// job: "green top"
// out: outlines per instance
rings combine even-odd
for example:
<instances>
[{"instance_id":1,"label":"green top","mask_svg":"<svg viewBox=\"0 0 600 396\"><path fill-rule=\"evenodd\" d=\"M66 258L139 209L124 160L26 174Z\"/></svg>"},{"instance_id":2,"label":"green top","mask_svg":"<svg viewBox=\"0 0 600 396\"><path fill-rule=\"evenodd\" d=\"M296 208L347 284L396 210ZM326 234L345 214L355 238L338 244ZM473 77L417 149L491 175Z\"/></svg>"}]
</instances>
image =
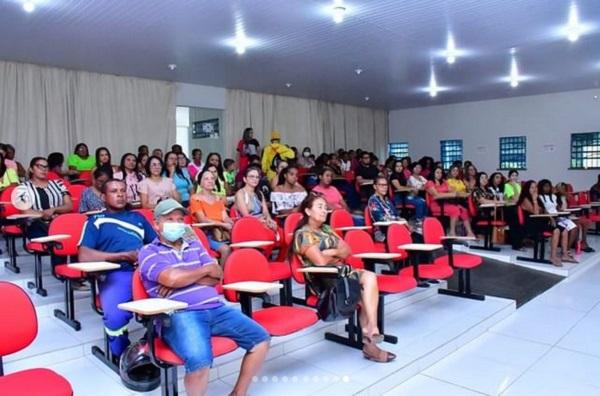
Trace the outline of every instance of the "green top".
<instances>
[{"instance_id":1,"label":"green top","mask_svg":"<svg viewBox=\"0 0 600 396\"><path fill-rule=\"evenodd\" d=\"M73 167L78 171L89 171L93 169L95 165L95 157L89 156L85 159L81 158L78 154L71 154L68 158L67 163L69 167Z\"/></svg>"},{"instance_id":2,"label":"green top","mask_svg":"<svg viewBox=\"0 0 600 396\"><path fill-rule=\"evenodd\" d=\"M19 183L19 180L17 174L15 170L11 168L7 168L4 174L0 180L0 190L4 189L12 184Z\"/></svg>"},{"instance_id":3,"label":"green top","mask_svg":"<svg viewBox=\"0 0 600 396\"><path fill-rule=\"evenodd\" d=\"M510 200L514 199L513 198L513 197L517 197L520 195L521 191L521 184L519 183L514 184L514 186L510 183L506 183L504 187L504 195L505 199Z\"/></svg>"},{"instance_id":4,"label":"green top","mask_svg":"<svg viewBox=\"0 0 600 396\"><path fill-rule=\"evenodd\" d=\"M233 171L225 171L224 174L225 181L231 186L233 186L235 183L235 170L231 170Z\"/></svg>"}]
</instances>

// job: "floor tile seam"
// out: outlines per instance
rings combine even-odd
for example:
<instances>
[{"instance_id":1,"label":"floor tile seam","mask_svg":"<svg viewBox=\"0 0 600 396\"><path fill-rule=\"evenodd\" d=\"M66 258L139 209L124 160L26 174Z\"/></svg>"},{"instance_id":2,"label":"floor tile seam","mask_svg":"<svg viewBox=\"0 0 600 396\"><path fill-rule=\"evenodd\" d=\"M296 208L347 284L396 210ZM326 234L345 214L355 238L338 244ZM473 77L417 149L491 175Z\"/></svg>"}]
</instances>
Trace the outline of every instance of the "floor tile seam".
<instances>
[{"instance_id":1,"label":"floor tile seam","mask_svg":"<svg viewBox=\"0 0 600 396\"><path fill-rule=\"evenodd\" d=\"M457 384L447 380L436 377L432 375L422 372L416 375L421 375L428 378L448 384L472 392L482 395L487 396L491 396L490 394L473 389L461 384ZM410 377L413 378L415 377Z\"/></svg>"}]
</instances>

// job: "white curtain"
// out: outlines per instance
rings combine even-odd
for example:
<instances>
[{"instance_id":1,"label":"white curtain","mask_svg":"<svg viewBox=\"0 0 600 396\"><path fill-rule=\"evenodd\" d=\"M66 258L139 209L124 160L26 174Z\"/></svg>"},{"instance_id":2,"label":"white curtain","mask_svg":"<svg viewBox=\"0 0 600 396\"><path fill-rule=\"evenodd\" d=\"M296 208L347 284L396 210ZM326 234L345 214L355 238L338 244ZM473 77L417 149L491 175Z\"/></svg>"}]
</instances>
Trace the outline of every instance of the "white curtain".
<instances>
[{"instance_id":1,"label":"white curtain","mask_svg":"<svg viewBox=\"0 0 600 396\"><path fill-rule=\"evenodd\" d=\"M314 153L332 152L340 148L351 149L359 148L372 151L382 158L386 155L388 139L388 111L322 101L257 93L240 90L227 90L227 97L225 115L225 141L227 142L225 156L230 157L235 156L235 149L244 128L249 127L254 129L256 138L263 146L267 144L272 130L278 130L282 135L283 143L296 147L300 150L305 146L309 146Z\"/></svg>"},{"instance_id":2,"label":"white curtain","mask_svg":"<svg viewBox=\"0 0 600 396\"><path fill-rule=\"evenodd\" d=\"M111 150L113 163L118 163L120 156L127 151L135 152L139 144L148 144L151 150L156 147L165 149L175 141L175 87L173 83L160 81L68 70L20 63L0 62L0 142L13 144L17 151L17 156L27 167L28 159L37 155L45 156L52 151L62 152L67 156L78 142L87 143L92 155L95 147L106 146Z\"/></svg>"}]
</instances>

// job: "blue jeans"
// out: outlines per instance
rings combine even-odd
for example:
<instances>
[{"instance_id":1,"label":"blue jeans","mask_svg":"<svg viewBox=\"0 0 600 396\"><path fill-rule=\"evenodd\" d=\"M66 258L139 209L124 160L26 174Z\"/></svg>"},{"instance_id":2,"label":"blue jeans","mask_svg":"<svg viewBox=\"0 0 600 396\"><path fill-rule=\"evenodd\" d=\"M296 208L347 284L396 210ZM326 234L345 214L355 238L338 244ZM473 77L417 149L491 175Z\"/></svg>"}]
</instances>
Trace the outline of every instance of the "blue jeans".
<instances>
[{"instance_id":1,"label":"blue jeans","mask_svg":"<svg viewBox=\"0 0 600 396\"><path fill-rule=\"evenodd\" d=\"M170 326L162 328L162 337L173 350L185 363L185 368L187 373L212 366L213 358L211 344L211 336L224 336L232 339L243 349L250 351L257 345L271 338L262 326L236 309L224 305L213 309L183 311L174 313L171 317Z\"/></svg>"},{"instance_id":2,"label":"blue jeans","mask_svg":"<svg viewBox=\"0 0 600 396\"><path fill-rule=\"evenodd\" d=\"M99 295L103 312L103 320L106 332L108 336L111 352L116 356L120 356L129 345L128 331L127 328L129 322L132 317L132 313L119 309L117 304L132 301L132 284L133 270L121 270L116 270L106 273L105 278L99 282Z\"/></svg>"},{"instance_id":3,"label":"blue jeans","mask_svg":"<svg viewBox=\"0 0 600 396\"><path fill-rule=\"evenodd\" d=\"M394 197L394 202L396 205L405 204L409 204L414 205L415 209L415 216L417 220L422 220L426 217L427 211L426 201L422 197L416 196L411 196L409 195L403 196L397 193L396 193Z\"/></svg>"}]
</instances>

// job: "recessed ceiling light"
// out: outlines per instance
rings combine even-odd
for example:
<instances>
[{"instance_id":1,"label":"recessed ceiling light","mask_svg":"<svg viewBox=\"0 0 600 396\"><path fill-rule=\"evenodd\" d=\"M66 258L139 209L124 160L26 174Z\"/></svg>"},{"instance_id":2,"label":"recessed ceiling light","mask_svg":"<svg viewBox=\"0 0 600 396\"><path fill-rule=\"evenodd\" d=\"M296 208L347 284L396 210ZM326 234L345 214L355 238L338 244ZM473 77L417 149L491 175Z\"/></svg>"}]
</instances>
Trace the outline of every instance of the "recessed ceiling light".
<instances>
[{"instance_id":1,"label":"recessed ceiling light","mask_svg":"<svg viewBox=\"0 0 600 396\"><path fill-rule=\"evenodd\" d=\"M446 60L448 64L454 64L457 56L456 47L452 33L449 33L448 36L447 40L446 55Z\"/></svg>"},{"instance_id":2,"label":"recessed ceiling light","mask_svg":"<svg viewBox=\"0 0 600 396\"><path fill-rule=\"evenodd\" d=\"M594 95L593 98L595 100L599 100L600 98L600 96L598 95Z\"/></svg>"},{"instance_id":3,"label":"recessed ceiling light","mask_svg":"<svg viewBox=\"0 0 600 396\"><path fill-rule=\"evenodd\" d=\"M346 9L346 8L343 3L343 0L334 0L333 8L332 9L333 17L333 21L337 24L342 23L344 20Z\"/></svg>"},{"instance_id":4,"label":"recessed ceiling light","mask_svg":"<svg viewBox=\"0 0 600 396\"><path fill-rule=\"evenodd\" d=\"M175 64L169 64L168 67L171 71L175 70L177 67L177 65Z\"/></svg>"},{"instance_id":5,"label":"recessed ceiling light","mask_svg":"<svg viewBox=\"0 0 600 396\"><path fill-rule=\"evenodd\" d=\"M288 88L291 88L292 87L292 83L289 82L284 85Z\"/></svg>"},{"instance_id":6,"label":"recessed ceiling light","mask_svg":"<svg viewBox=\"0 0 600 396\"><path fill-rule=\"evenodd\" d=\"M355 73L358 75L360 75L363 71L364 70L360 68L356 68L358 69L355 69Z\"/></svg>"},{"instance_id":7,"label":"recessed ceiling light","mask_svg":"<svg viewBox=\"0 0 600 396\"><path fill-rule=\"evenodd\" d=\"M370 97L369 96L365 96L364 99L365 101L369 101L370 99Z\"/></svg>"},{"instance_id":8,"label":"recessed ceiling light","mask_svg":"<svg viewBox=\"0 0 600 396\"><path fill-rule=\"evenodd\" d=\"M429 93L430 97L434 98L437 96L438 92L438 88L437 81L434 69L432 65L431 72L429 86Z\"/></svg>"},{"instance_id":9,"label":"recessed ceiling light","mask_svg":"<svg viewBox=\"0 0 600 396\"><path fill-rule=\"evenodd\" d=\"M25 1L23 4L23 10L29 13L33 12L35 9L35 3L32 1Z\"/></svg>"},{"instance_id":10,"label":"recessed ceiling light","mask_svg":"<svg viewBox=\"0 0 600 396\"><path fill-rule=\"evenodd\" d=\"M519 72L515 55L515 52L511 51L512 54L511 59L510 73L509 77L510 81L510 85L513 89L519 86L520 78Z\"/></svg>"},{"instance_id":11,"label":"recessed ceiling light","mask_svg":"<svg viewBox=\"0 0 600 396\"><path fill-rule=\"evenodd\" d=\"M569 41L574 42L578 40L580 36L581 32L581 27L579 23L579 18L577 6L575 2L570 4L567 28L566 26L567 37Z\"/></svg>"}]
</instances>

